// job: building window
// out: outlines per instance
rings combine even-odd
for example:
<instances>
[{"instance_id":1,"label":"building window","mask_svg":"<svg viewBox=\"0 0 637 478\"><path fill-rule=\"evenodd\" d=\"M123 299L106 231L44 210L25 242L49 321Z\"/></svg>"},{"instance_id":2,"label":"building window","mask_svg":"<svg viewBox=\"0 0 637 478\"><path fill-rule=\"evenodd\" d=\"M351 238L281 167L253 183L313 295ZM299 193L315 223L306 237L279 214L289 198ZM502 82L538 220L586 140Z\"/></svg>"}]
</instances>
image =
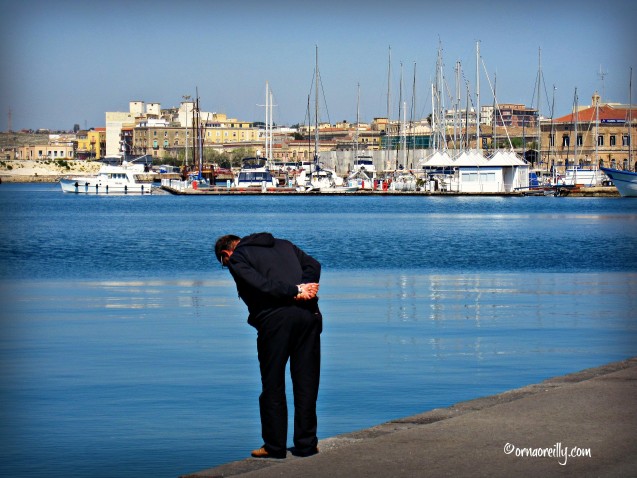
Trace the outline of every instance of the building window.
<instances>
[{"instance_id":1,"label":"building window","mask_svg":"<svg viewBox=\"0 0 637 478\"><path fill-rule=\"evenodd\" d=\"M622 146L630 146L630 136L628 135L623 135L622 140Z\"/></svg>"},{"instance_id":2,"label":"building window","mask_svg":"<svg viewBox=\"0 0 637 478\"><path fill-rule=\"evenodd\" d=\"M553 147L555 146L555 134L550 134L549 137L549 144L552 148Z\"/></svg>"},{"instance_id":3,"label":"building window","mask_svg":"<svg viewBox=\"0 0 637 478\"><path fill-rule=\"evenodd\" d=\"M166 140L164 142L164 148L168 148L169 144L169 142L170 141Z\"/></svg>"},{"instance_id":4,"label":"building window","mask_svg":"<svg viewBox=\"0 0 637 478\"><path fill-rule=\"evenodd\" d=\"M616 136L611 134L609 144L612 148L612 146L616 146Z\"/></svg>"},{"instance_id":5,"label":"building window","mask_svg":"<svg viewBox=\"0 0 637 478\"><path fill-rule=\"evenodd\" d=\"M603 146L604 144L604 139L603 135L598 135L597 144L599 146Z\"/></svg>"},{"instance_id":6,"label":"building window","mask_svg":"<svg viewBox=\"0 0 637 478\"><path fill-rule=\"evenodd\" d=\"M168 137L168 132L166 131L164 131L164 137Z\"/></svg>"},{"instance_id":7,"label":"building window","mask_svg":"<svg viewBox=\"0 0 637 478\"><path fill-rule=\"evenodd\" d=\"M564 135L563 137L562 146L565 147L569 147L570 145L570 138L568 135Z\"/></svg>"},{"instance_id":8,"label":"building window","mask_svg":"<svg viewBox=\"0 0 637 478\"><path fill-rule=\"evenodd\" d=\"M583 144L583 136L580 134L578 134L577 137L577 146L582 146Z\"/></svg>"}]
</instances>

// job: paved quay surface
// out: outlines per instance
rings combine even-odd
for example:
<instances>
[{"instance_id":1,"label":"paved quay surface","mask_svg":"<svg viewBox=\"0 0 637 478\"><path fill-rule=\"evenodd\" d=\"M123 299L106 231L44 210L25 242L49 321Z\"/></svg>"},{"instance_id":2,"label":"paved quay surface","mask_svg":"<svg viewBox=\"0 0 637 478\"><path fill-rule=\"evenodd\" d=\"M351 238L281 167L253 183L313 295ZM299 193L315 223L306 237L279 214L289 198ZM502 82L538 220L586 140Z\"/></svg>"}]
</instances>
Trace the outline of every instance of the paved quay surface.
<instances>
[{"instance_id":1,"label":"paved quay surface","mask_svg":"<svg viewBox=\"0 0 637 478\"><path fill-rule=\"evenodd\" d=\"M637 476L637 356L629 359L555 378L500 394L459 403L450 407L392 421L367 429L323 440L319 442L320 454L306 458L295 458L289 453L285 460L250 458L182 476L186 478L236 477L255 478L284 477L330 478L387 477L460 477L469 476L500 477L533 476L622 477Z\"/></svg>"}]
</instances>

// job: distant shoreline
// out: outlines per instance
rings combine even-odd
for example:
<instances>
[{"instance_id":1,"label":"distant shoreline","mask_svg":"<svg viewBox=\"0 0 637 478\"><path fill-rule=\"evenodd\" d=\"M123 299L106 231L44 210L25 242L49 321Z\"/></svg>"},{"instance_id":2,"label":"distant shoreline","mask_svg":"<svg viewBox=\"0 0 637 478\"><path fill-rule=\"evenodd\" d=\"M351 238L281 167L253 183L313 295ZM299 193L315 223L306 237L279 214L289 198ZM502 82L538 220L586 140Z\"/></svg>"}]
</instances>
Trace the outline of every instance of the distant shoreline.
<instances>
[{"instance_id":1,"label":"distant shoreline","mask_svg":"<svg viewBox=\"0 0 637 478\"><path fill-rule=\"evenodd\" d=\"M48 160L6 160L0 161L0 178L2 182L23 183L29 183L58 182L60 178L69 175L94 175L98 173L101 163L92 161L62 160L64 161Z\"/></svg>"}]
</instances>

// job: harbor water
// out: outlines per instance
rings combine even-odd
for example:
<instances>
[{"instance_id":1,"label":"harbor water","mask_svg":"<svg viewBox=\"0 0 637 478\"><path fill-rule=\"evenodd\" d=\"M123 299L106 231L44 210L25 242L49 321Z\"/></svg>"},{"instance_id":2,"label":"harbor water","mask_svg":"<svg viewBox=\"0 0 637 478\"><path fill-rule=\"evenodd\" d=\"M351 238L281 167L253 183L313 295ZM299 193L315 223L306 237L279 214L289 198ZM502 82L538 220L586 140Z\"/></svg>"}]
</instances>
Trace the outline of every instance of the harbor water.
<instances>
[{"instance_id":1,"label":"harbor water","mask_svg":"<svg viewBox=\"0 0 637 478\"><path fill-rule=\"evenodd\" d=\"M465 400L498 393L560 375L637 355L637 201L627 198L482 197L169 196L91 196L63 194L57 184L1 184L0 279L2 302L0 345L1 426L0 475L27 477L172 477L244 458L261 443L258 410L259 381L255 332L246 322L247 314L228 273L214 259L211 248L218 235L267 231L293 241L324 264L319 299L324 317L321 388L319 398L319 438L325 438Z\"/></svg>"}]
</instances>

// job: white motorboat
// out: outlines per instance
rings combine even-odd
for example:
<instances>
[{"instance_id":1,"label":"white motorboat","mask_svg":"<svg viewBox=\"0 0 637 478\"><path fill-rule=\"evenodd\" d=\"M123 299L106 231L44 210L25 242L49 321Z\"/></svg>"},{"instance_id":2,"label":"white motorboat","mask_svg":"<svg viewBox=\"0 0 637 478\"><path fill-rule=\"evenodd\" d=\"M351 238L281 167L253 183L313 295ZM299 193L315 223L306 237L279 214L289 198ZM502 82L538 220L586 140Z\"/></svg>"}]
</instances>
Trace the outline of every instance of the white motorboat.
<instances>
[{"instance_id":1,"label":"white motorboat","mask_svg":"<svg viewBox=\"0 0 637 478\"><path fill-rule=\"evenodd\" d=\"M97 175L87 176L68 176L60 179L60 184L63 192L68 193L97 194L150 194L152 191L153 175L148 172L144 164L129 162L124 161L121 165L110 165L106 164L101 167Z\"/></svg>"},{"instance_id":2,"label":"white motorboat","mask_svg":"<svg viewBox=\"0 0 637 478\"><path fill-rule=\"evenodd\" d=\"M599 169L575 167L571 167L566 169L565 173L563 177L558 177L554 185L561 186L573 186L580 185L586 187L592 187L600 185L603 180L603 175Z\"/></svg>"},{"instance_id":3,"label":"white motorboat","mask_svg":"<svg viewBox=\"0 0 637 478\"><path fill-rule=\"evenodd\" d=\"M277 180L270 172L265 158L255 157L243 158L243 164L239 174L235 177L234 186L238 188L253 187L257 187L276 188L278 184Z\"/></svg>"},{"instance_id":4,"label":"white motorboat","mask_svg":"<svg viewBox=\"0 0 637 478\"><path fill-rule=\"evenodd\" d=\"M629 171L602 167L600 169L611 179L622 197L637 197L637 173Z\"/></svg>"},{"instance_id":5,"label":"white motorboat","mask_svg":"<svg viewBox=\"0 0 637 478\"><path fill-rule=\"evenodd\" d=\"M353 170L355 172L360 170L365 172L367 176L373 179L376 177L376 168L373 162L372 156L359 155L354 159Z\"/></svg>"}]
</instances>

